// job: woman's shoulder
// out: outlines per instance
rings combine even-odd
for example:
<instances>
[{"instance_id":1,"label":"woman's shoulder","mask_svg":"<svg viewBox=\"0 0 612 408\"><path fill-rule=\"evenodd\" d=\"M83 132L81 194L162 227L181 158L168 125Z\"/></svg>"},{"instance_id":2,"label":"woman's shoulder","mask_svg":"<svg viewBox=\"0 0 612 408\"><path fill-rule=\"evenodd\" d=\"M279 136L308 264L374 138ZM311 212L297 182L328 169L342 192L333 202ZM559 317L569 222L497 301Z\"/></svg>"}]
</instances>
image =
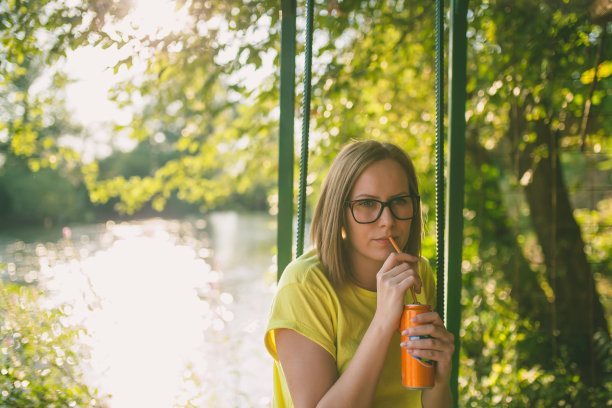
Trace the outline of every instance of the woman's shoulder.
<instances>
[{"instance_id":1,"label":"woman's shoulder","mask_svg":"<svg viewBox=\"0 0 612 408\"><path fill-rule=\"evenodd\" d=\"M429 259L421 255L418 256L419 260L419 267L421 271L426 271L431 272L432 270L431 263L430 265Z\"/></svg>"},{"instance_id":2,"label":"woman's shoulder","mask_svg":"<svg viewBox=\"0 0 612 408\"><path fill-rule=\"evenodd\" d=\"M423 285L422 292L422 296L424 296L424 303L432 305L435 307L437 301L436 299L437 295L436 290L436 277L428 259L422 256L419 256L418 271L420 277Z\"/></svg>"},{"instance_id":3,"label":"woman's shoulder","mask_svg":"<svg viewBox=\"0 0 612 408\"><path fill-rule=\"evenodd\" d=\"M290 263L284 270L279 283L279 287L292 284L317 284L326 286L329 285L323 266L320 260L316 249L311 249Z\"/></svg>"},{"instance_id":4,"label":"woman's shoulder","mask_svg":"<svg viewBox=\"0 0 612 408\"><path fill-rule=\"evenodd\" d=\"M277 305L286 310L293 310L295 315L298 316L310 310L315 316L331 316L338 307L338 296L334 288L328 280L324 271L316 250L311 250L290 263L285 269L278 283L273 303L273 310Z\"/></svg>"},{"instance_id":5,"label":"woman's shoulder","mask_svg":"<svg viewBox=\"0 0 612 408\"><path fill-rule=\"evenodd\" d=\"M425 282L430 281L433 285L436 278L432 267L428 259L422 256L419 256L418 269L419 276L421 277L421 280Z\"/></svg>"}]
</instances>

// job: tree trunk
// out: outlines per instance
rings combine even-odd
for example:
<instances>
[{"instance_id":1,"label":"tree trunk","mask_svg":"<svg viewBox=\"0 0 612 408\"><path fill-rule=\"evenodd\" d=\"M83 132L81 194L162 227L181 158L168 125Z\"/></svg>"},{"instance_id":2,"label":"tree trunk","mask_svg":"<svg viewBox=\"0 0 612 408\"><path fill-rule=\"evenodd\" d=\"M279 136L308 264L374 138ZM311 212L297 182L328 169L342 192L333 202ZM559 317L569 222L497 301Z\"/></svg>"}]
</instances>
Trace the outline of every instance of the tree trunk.
<instances>
[{"instance_id":1,"label":"tree trunk","mask_svg":"<svg viewBox=\"0 0 612 408\"><path fill-rule=\"evenodd\" d=\"M481 172L481 187L479 197L483 202L478 211L486 221L480 222L481 252L495 246L498 253L502 250L510 254L501 265L504 276L511 286L511 295L517 301L519 315L538 321L544 325L548 324L549 314L546 310L549 303L534 274L524 256L516 238L517 233L507 215L497 177L485 175ZM466 152L470 160L477 169L484 166L497 167L489 152L480 144L476 135L468 133L466 140ZM494 237L494 240L484 238L488 235ZM488 210L483 201L489 201Z\"/></svg>"},{"instance_id":2,"label":"tree trunk","mask_svg":"<svg viewBox=\"0 0 612 408\"><path fill-rule=\"evenodd\" d=\"M535 142L525 148L515 150L518 160L518 178L525 181L525 194L530 210L530 217L544 256L547 278L554 294L551 315L553 354L576 364L581 373L582 381L591 385L599 385L602 380L603 369L594 340L599 333L609 339L609 332L603 308L596 290L591 267L586 257L580 229L574 217L567 189L564 182L559 155L557 135L553 134L548 125L540 121L535 126L537 137Z\"/></svg>"},{"instance_id":3,"label":"tree trunk","mask_svg":"<svg viewBox=\"0 0 612 408\"><path fill-rule=\"evenodd\" d=\"M511 288L511 297L516 301L517 312L521 318L525 318L534 324L534 330L523 333L525 337L520 344L520 366L532 367L536 365L548 366L552 363L551 331L551 306L537 278L536 274L531 268L516 238L519 232L509 217L497 176L480 169L491 168L499 168L500 164L496 162L491 152L484 148L480 143L476 129L468 129L466 136L466 149L471 171L476 171L474 178L480 179L480 191L476 194L468 195L466 207L475 209L478 217L479 239L479 253L484 254L494 251L501 272Z\"/></svg>"}]
</instances>

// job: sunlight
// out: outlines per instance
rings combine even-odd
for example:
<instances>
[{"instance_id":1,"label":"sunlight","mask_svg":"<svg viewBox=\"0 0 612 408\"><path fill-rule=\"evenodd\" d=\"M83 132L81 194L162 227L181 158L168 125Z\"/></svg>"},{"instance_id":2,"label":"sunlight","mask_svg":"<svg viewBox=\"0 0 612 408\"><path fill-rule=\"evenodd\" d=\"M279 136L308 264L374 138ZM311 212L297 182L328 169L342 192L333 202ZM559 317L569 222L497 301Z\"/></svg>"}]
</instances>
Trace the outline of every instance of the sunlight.
<instances>
[{"instance_id":1,"label":"sunlight","mask_svg":"<svg viewBox=\"0 0 612 408\"><path fill-rule=\"evenodd\" d=\"M64 240L58 245L38 244L34 250L41 271L24 280L38 280L46 293L41 305L48 310L59 306L67 315L63 321L68 325L78 325L86 329L79 340L89 356L82 361L87 381L100 390L101 395L112 394L108 401L108 408L148 407L153 408L207 406L208 401L216 401L219 406L269 407L271 391L261 374L271 365L262 341L268 304L274 289L261 278L269 259L271 230L259 222L231 213L217 213L207 221L202 219L187 223L157 219L127 223L108 222L91 230L63 228ZM262 252L254 252L250 245L258 237L267 237ZM9 274L15 273L15 264L8 264ZM27 245L20 243L15 249L23 252Z\"/></svg>"},{"instance_id":2,"label":"sunlight","mask_svg":"<svg viewBox=\"0 0 612 408\"><path fill-rule=\"evenodd\" d=\"M81 261L75 260L47 271L47 290L57 295L54 300L72 306L71 318L88 329L89 337L86 341L92 351L90 363L93 373L104 373L97 378L92 378L92 382L98 382L102 391L112 393L112 407L170 407L180 394L183 383L182 374L191 359L202 354L200 350L203 334L208 325L223 328L226 322L213 307L217 304L226 313L226 305L220 301L210 304L211 296L199 297L197 291L207 287L206 283L210 268L191 248L174 244L166 232L161 229L149 237L142 236L142 229L138 227L115 226L113 230L116 241L110 248ZM164 390L164 392L148 393L150 389Z\"/></svg>"},{"instance_id":3,"label":"sunlight","mask_svg":"<svg viewBox=\"0 0 612 408\"><path fill-rule=\"evenodd\" d=\"M78 151L86 163L110 154L109 139L109 128L114 124L125 126L131 122L133 113L130 109L120 108L109 99L108 92L117 83L136 76L144 71L146 64L142 59L135 58L129 72L124 66L115 74L113 67L119 61L142 51L137 41L119 49L114 46L105 49L102 45L82 47L69 52L66 59L65 70L74 81L66 87L67 105L76 120L86 126L94 137L84 140L67 137L61 141ZM125 38L132 36L138 39L148 38L154 40L169 34L178 32L186 26L189 18L187 7L176 9L176 2L172 0L136 0L130 13L121 21L107 24L104 29L110 35ZM134 147L134 142L120 133L115 135L113 142L117 148L126 151ZM135 101L136 109L139 105L139 101Z\"/></svg>"},{"instance_id":4,"label":"sunlight","mask_svg":"<svg viewBox=\"0 0 612 408\"><path fill-rule=\"evenodd\" d=\"M147 36L152 39L159 39L171 33L176 33L182 29L187 21L188 17L187 7L182 7L177 10L176 2L172 0L136 0L132 11L115 27L120 33L135 35L138 39Z\"/></svg>"}]
</instances>

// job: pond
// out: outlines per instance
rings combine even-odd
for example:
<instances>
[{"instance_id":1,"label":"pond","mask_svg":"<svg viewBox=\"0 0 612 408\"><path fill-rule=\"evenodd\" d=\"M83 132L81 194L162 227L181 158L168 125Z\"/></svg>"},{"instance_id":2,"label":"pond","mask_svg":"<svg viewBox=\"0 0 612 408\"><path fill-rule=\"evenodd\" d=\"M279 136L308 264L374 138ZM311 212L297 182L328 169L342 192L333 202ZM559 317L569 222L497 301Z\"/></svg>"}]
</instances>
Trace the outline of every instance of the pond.
<instances>
[{"instance_id":1,"label":"pond","mask_svg":"<svg viewBox=\"0 0 612 408\"><path fill-rule=\"evenodd\" d=\"M138 221L66 227L62 230L21 231L17 234L0 233L0 262L8 263L1 279L37 285L45 291L44 306L69 308L71 321L84 327L88 334L83 340L91 351L84 368L88 384L98 387L101 394L111 394L107 406L111 408L156 407L271 407L271 360L262 344L268 310L275 287L275 271L273 253L275 242L275 219L265 214L241 214L226 212L199 218L176 220L152 219Z\"/></svg>"}]
</instances>

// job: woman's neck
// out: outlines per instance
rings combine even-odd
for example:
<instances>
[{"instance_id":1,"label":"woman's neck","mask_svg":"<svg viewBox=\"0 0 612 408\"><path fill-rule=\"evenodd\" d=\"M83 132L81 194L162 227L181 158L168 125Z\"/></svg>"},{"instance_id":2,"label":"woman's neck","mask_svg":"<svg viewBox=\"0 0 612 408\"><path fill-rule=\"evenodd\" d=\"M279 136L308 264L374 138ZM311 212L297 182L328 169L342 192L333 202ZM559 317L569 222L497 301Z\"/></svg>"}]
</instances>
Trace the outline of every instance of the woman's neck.
<instances>
[{"instance_id":1,"label":"woman's neck","mask_svg":"<svg viewBox=\"0 0 612 408\"><path fill-rule=\"evenodd\" d=\"M376 276L383 263L360 257L353 256L351 259L351 267L357 286L370 291L377 292L377 281Z\"/></svg>"}]
</instances>

